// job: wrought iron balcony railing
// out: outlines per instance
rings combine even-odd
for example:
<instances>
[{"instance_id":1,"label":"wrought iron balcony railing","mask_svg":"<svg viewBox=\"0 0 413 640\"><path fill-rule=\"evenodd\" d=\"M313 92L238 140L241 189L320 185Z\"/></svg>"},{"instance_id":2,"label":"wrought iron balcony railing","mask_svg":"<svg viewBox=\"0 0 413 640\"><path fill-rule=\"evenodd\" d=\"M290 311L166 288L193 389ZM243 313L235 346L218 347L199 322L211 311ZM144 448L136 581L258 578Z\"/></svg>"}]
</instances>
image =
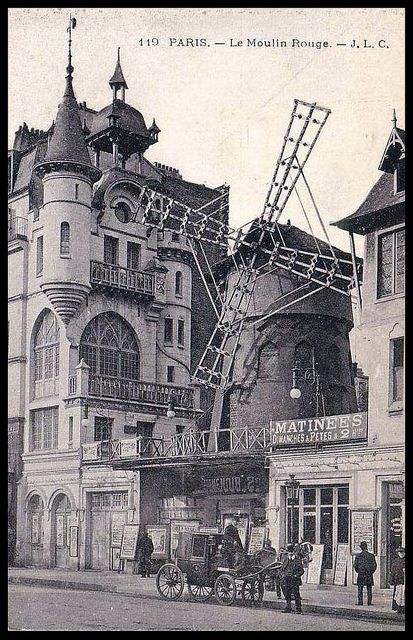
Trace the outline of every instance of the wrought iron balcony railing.
<instances>
[{"instance_id":1,"label":"wrought iron balcony railing","mask_svg":"<svg viewBox=\"0 0 413 640\"><path fill-rule=\"evenodd\" d=\"M154 275L152 274L105 263L95 261L91 261L90 281L93 287L99 287L108 288L133 294L138 294L147 297L154 297Z\"/></svg>"},{"instance_id":2,"label":"wrought iron balcony railing","mask_svg":"<svg viewBox=\"0 0 413 640\"><path fill-rule=\"evenodd\" d=\"M9 218L8 225L8 241L10 241L21 238L22 239L27 239L27 234L28 222L27 218L15 216Z\"/></svg>"},{"instance_id":3,"label":"wrought iron balcony railing","mask_svg":"<svg viewBox=\"0 0 413 640\"><path fill-rule=\"evenodd\" d=\"M175 406L179 407L190 408L194 407L194 392L190 388L139 381L132 381L110 378L98 375L89 374L89 395L94 396L149 403L167 405L171 394L173 394Z\"/></svg>"}]
</instances>

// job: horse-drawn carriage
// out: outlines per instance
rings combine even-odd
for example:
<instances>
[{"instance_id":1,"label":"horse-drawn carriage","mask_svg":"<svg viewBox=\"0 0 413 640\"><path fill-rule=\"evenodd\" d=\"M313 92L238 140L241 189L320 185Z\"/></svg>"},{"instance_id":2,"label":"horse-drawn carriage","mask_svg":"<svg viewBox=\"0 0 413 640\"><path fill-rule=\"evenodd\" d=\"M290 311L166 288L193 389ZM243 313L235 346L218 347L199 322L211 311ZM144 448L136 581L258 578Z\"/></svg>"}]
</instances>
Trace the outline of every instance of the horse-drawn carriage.
<instances>
[{"instance_id":1,"label":"horse-drawn carriage","mask_svg":"<svg viewBox=\"0 0 413 640\"><path fill-rule=\"evenodd\" d=\"M156 578L157 589L162 598L169 600L178 600L182 595L186 583L191 597L198 601L207 601L213 594L221 605L232 605L238 595L245 601L256 602L261 602L264 594L264 583L266 579L274 576L275 571L282 564L277 560L275 552L264 549L252 555L244 555L231 566L227 559L222 552L223 535L202 533L180 532L175 563L166 563L160 568Z\"/></svg>"}]
</instances>

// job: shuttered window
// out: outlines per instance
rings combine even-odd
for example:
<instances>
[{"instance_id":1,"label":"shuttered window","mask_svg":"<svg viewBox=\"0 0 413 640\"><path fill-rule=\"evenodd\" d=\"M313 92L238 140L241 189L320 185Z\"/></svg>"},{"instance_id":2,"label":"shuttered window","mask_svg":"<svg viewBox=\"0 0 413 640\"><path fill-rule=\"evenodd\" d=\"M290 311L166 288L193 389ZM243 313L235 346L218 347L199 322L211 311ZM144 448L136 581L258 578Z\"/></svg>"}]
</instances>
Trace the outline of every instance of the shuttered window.
<instances>
[{"instance_id":1,"label":"shuttered window","mask_svg":"<svg viewBox=\"0 0 413 640\"><path fill-rule=\"evenodd\" d=\"M388 233L378 235L378 290L377 294L379 298L402 293L404 292L405 267L405 228Z\"/></svg>"}]
</instances>

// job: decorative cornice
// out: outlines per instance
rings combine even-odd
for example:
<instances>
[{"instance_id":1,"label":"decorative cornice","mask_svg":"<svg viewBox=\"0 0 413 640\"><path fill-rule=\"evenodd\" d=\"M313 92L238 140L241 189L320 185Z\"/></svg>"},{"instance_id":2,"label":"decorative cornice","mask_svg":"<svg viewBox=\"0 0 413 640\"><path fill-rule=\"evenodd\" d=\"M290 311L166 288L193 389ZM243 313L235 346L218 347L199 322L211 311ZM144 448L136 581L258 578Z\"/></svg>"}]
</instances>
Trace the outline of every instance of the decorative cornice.
<instances>
[{"instance_id":1,"label":"decorative cornice","mask_svg":"<svg viewBox=\"0 0 413 640\"><path fill-rule=\"evenodd\" d=\"M41 290L45 293L58 315L62 319L63 323L67 325L81 304L86 301L89 292L91 287L84 284L73 282L48 281L50 282L45 282L40 285Z\"/></svg>"},{"instance_id":2,"label":"decorative cornice","mask_svg":"<svg viewBox=\"0 0 413 640\"><path fill-rule=\"evenodd\" d=\"M173 260L181 262L188 264L192 267L194 266L194 260L190 249L178 248L162 247L158 247L158 257L163 260Z\"/></svg>"},{"instance_id":3,"label":"decorative cornice","mask_svg":"<svg viewBox=\"0 0 413 640\"><path fill-rule=\"evenodd\" d=\"M33 170L39 178L43 178L47 173L62 171L71 171L85 175L90 179L92 183L96 182L101 178L102 174L101 170L91 165L76 161L71 161L55 160L53 161L45 161L36 165Z\"/></svg>"}]
</instances>

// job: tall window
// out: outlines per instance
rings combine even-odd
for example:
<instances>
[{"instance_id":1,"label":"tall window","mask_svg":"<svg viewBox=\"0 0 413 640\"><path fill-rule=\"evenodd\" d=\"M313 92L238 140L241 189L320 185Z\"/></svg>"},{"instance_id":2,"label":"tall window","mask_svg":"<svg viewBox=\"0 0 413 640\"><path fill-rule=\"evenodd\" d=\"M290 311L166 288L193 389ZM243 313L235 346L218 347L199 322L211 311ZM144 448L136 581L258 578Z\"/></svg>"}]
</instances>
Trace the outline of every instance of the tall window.
<instances>
[{"instance_id":1,"label":"tall window","mask_svg":"<svg viewBox=\"0 0 413 640\"><path fill-rule=\"evenodd\" d=\"M140 269L141 249L140 245L132 242L127 242L127 269L138 270Z\"/></svg>"},{"instance_id":2,"label":"tall window","mask_svg":"<svg viewBox=\"0 0 413 640\"><path fill-rule=\"evenodd\" d=\"M60 255L66 255L70 254L70 226L68 222L62 222L60 229Z\"/></svg>"},{"instance_id":3,"label":"tall window","mask_svg":"<svg viewBox=\"0 0 413 640\"><path fill-rule=\"evenodd\" d=\"M124 319L114 312L107 312L97 316L88 324L83 333L80 343L79 354L91 368L90 375L97 375L125 380L139 380L140 372L140 361L138 344L133 331Z\"/></svg>"},{"instance_id":4,"label":"tall window","mask_svg":"<svg viewBox=\"0 0 413 640\"><path fill-rule=\"evenodd\" d=\"M59 347L60 333L56 317L51 311L47 311L44 316L34 338L33 348L34 352L34 398L46 396L58 394L59 371Z\"/></svg>"},{"instance_id":5,"label":"tall window","mask_svg":"<svg viewBox=\"0 0 413 640\"><path fill-rule=\"evenodd\" d=\"M179 297L182 297L182 293L183 287L182 288L183 282L183 276L181 271L177 271L176 273L175 280L175 295Z\"/></svg>"},{"instance_id":6,"label":"tall window","mask_svg":"<svg viewBox=\"0 0 413 640\"><path fill-rule=\"evenodd\" d=\"M180 319L178 319L177 330L177 342L179 346L184 346L185 338L184 333L185 335L185 324L184 320Z\"/></svg>"},{"instance_id":7,"label":"tall window","mask_svg":"<svg viewBox=\"0 0 413 640\"><path fill-rule=\"evenodd\" d=\"M405 263L405 228L387 233L378 235L378 290L377 294L379 299L380 298L405 292L404 291Z\"/></svg>"},{"instance_id":8,"label":"tall window","mask_svg":"<svg viewBox=\"0 0 413 640\"><path fill-rule=\"evenodd\" d=\"M36 275L40 275L42 273L43 269L43 236L39 236L37 239L36 261Z\"/></svg>"},{"instance_id":9,"label":"tall window","mask_svg":"<svg viewBox=\"0 0 413 640\"><path fill-rule=\"evenodd\" d=\"M175 381L175 367L173 366L167 366L167 383L174 383Z\"/></svg>"},{"instance_id":10,"label":"tall window","mask_svg":"<svg viewBox=\"0 0 413 640\"><path fill-rule=\"evenodd\" d=\"M403 397L404 375L404 337L394 339L390 340L390 385L389 410L399 410L403 408Z\"/></svg>"},{"instance_id":11,"label":"tall window","mask_svg":"<svg viewBox=\"0 0 413 640\"><path fill-rule=\"evenodd\" d=\"M104 263L112 265L118 265L118 239L114 237L105 235L104 238Z\"/></svg>"},{"instance_id":12,"label":"tall window","mask_svg":"<svg viewBox=\"0 0 413 640\"><path fill-rule=\"evenodd\" d=\"M52 408L40 409L31 411L31 435L30 450L36 450L58 448L58 407L50 407Z\"/></svg>"},{"instance_id":13,"label":"tall window","mask_svg":"<svg viewBox=\"0 0 413 640\"><path fill-rule=\"evenodd\" d=\"M113 419L105 417L99 417L95 417L94 432L94 441L111 440Z\"/></svg>"},{"instance_id":14,"label":"tall window","mask_svg":"<svg viewBox=\"0 0 413 640\"><path fill-rule=\"evenodd\" d=\"M260 348L258 358L258 366L257 377L261 379L277 379L279 368L279 352L275 344L269 341Z\"/></svg>"},{"instance_id":15,"label":"tall window","mask_svg":"<svg viewBox=\"0 0 413 640\"><path fill-rule=\"evenodd\" d=\"M171 318L165 318L164 321L164 342L168 344L171 344L173 340L173 319Z\"/></svg>"}]
</instances>

